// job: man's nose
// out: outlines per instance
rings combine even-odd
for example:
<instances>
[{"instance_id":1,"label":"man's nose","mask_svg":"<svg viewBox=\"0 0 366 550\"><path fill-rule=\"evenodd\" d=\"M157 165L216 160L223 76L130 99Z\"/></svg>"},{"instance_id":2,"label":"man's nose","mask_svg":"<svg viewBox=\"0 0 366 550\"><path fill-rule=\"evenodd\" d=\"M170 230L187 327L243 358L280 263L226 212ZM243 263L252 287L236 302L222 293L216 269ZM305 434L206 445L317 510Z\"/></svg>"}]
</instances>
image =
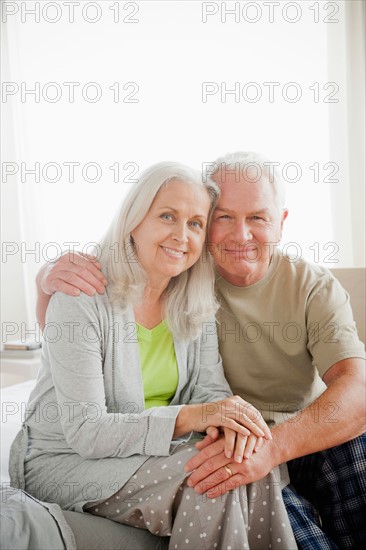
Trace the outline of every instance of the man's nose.
<instances>
[{"instance_id":1,"label":"man's nose","mask_svg":"<svg viewBox=\"0 0 366 550\"><path fill-rule=\"evenodd\" d=\"M252 233L250 228L246 222L245 221L241 221L236 224L234 228L233 235L232 234L233 240L234 240L239 243L244 243L252 239Z\"/></svg>"}]
</instances>

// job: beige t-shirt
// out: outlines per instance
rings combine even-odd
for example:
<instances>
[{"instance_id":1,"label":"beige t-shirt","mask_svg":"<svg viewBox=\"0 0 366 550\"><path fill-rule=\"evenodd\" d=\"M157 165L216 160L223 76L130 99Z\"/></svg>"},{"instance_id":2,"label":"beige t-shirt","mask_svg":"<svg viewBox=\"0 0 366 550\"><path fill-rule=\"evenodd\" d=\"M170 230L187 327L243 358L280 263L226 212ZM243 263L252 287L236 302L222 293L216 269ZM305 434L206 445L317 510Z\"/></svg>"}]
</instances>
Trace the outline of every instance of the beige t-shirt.
<instances>
[{"instance_id":1,"label":"beige t-shirt","mask_svg":"<svg viewBox=\"0 0 366 550\"><path fill-rule=\"evenodd\" d=\"M267 422L281 423L291 418L294 423L299 419L301 412L296 413L314 401L327 388L321 378L331 365L343 359L353 357L364 357L364 347L358 338L349 301L349 296L340 284L327 269L300 260L296 262L276 249L269 268L264 278L249 287L236 287L217 275L217 296L221 306L217 316L220 347L226 377L233 391L258 408ZM329 423L336 411L336 404L328 403L327 408ZM319 413L314 405L314 422Z\"/></svg>"}]
</instances>

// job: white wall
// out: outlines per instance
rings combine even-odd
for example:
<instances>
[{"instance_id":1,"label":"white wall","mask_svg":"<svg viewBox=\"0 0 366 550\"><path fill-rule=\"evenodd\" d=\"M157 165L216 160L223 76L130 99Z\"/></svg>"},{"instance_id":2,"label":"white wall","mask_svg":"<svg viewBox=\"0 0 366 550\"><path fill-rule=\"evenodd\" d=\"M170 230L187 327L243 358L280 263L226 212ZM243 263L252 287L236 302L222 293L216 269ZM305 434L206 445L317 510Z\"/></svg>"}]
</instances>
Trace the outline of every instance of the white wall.
<instances>
[{"instance_id":1,"label":"white wall","mask_svg":"<svg viewBox=\"0 0 366 550\"><path fill-rule=\"evenodd\" d=\"M39 266L68 242L81 242L80 247L100 238L129 185L128 175L158 160L176 159L199 167L225 152L244 149L261 151L282 167L299 166L302 174L300 181L287 183L290 213L282 243L294 242L305 258L334 267L364 266L364 213L360 198L363 177L362 120L364 93L362 86L363 55L361 2L281 2L271 19L268 2L226 2L227 10L239 4L239 12L226 18L220 2L80 2L74 5L74 22L70 22L70 11L65 2L40 3L39 23L28 10L36 8L36 2L3 2L3 39L4 81L19 92L3 97L4 133L9 137L3 149L3 162L12 162L19 172L2 180L4 246L19 245L19 252L3 260L2 319L6 322L34 322L34 275ZM103 174L94 184L84 178L80 167L96 162ZM240 94L202 96L203 86L212 90L238 89ZM51 167L43 178L41 169L53 162L63 171L59 182L48 181L57 173ZM21 166L30 168L39 162L41 174L38 184L32 174L22 174ZM95 87L84 87L95 81L103 94L98 102L90 102ZM65 163L80 162L72 183ZM30 94L21 95L21 91L40 86L39 102ZM72 103L65 82L79 83ZM120 164L120 182L114 182L111 165ZM114 103L114 97L116 81L120 87L120 101ZM275 82L273 102L269 96L269 82ZM328 181L335 166L338 182ZM58 101L51 102L57 88L62 94ZM263 95L257 102L250 101L258 91ZM119 23L113 22L119 5ZM288 179L294 178L294 170L288 169ZM291 100L300 89L301 99ZM96 23L87 22L99 15ZM91 168L86 177L94 177Z\"/></svg>"}]
</instances>

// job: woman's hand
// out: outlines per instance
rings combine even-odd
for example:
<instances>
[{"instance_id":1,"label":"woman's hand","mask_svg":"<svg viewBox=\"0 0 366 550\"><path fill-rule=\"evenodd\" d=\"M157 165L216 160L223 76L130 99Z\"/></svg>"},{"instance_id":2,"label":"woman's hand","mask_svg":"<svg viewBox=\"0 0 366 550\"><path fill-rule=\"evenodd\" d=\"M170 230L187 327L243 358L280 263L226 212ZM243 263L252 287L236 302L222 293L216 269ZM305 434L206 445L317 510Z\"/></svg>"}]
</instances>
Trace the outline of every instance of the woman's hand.
<instances>
[{"instance_id":1,"label":"woman's hand","mask_svg":"<svg viewBox=\"0 0 366 550\"><path fill-rule=\"evenodd\" d=\"M241 463L243 459L249 459L253 453L256 453L261 447L264 441L264 437L258 437L252 434L246 437L241 436L240 434L225 427L222 432L217 428L213 426L209 426L206 430L206 434L205 438L199 441L195 445L197 449L202 450L221 437L225 437L225 456L228 458L232 458L236 462Z\"/></svg>"},{"instance_id":2,"label":"woman's hand","mask_svg":"<svg viewBox=\"0 0 366 550\"><path fill-rule=\"evenodd\" d=\"M177 417L174 436L177 437L191 431L203 432L210 426L219 427L230 430L244 437L248 437L251 433L258 437L264 437L271 440L271 434L267 425L258 410L238 396L232 396L218 402L189 405L185 405L180 411ZM228 431L228 439L232 441L232 434ZM242 448L244 440L240 439L240 448Z\"/></svg>"}]
</instances>

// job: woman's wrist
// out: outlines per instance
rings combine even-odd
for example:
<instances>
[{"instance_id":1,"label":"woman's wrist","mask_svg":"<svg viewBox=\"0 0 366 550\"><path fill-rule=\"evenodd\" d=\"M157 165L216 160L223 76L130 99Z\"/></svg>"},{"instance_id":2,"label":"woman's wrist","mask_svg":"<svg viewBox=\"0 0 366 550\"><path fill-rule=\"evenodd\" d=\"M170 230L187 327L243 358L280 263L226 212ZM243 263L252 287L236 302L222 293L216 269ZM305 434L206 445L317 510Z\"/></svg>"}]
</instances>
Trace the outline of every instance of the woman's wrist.
<instances>
[{"instance_id":1,"label":"woman's wrist","mask_svg":"<svg viewBox=\"0 0 366 550\"><path fill-rule=\"evenodd\" d=\"M191 430L187 429L186 430L187 418L187 410L188 406L184 405L180 410L176 418L176 420L175 427L173 435L175 437L179 437Z\"/></svg>"},{"instance_id":2,"label":"woman's wrist","mask_svg":"<svg viewBox=\"0 0 366 550\"><path fill-rule=\"evenodd\" d=\"M200 411L203 405L200 404L193 404L189 405L184 405L180 410L177 416L176 421L174 433L174 437L179 437L189 432L194 431L201 431L200 424L197 420L197 414L201 415Z\"/></svg>"}]
</instances>

